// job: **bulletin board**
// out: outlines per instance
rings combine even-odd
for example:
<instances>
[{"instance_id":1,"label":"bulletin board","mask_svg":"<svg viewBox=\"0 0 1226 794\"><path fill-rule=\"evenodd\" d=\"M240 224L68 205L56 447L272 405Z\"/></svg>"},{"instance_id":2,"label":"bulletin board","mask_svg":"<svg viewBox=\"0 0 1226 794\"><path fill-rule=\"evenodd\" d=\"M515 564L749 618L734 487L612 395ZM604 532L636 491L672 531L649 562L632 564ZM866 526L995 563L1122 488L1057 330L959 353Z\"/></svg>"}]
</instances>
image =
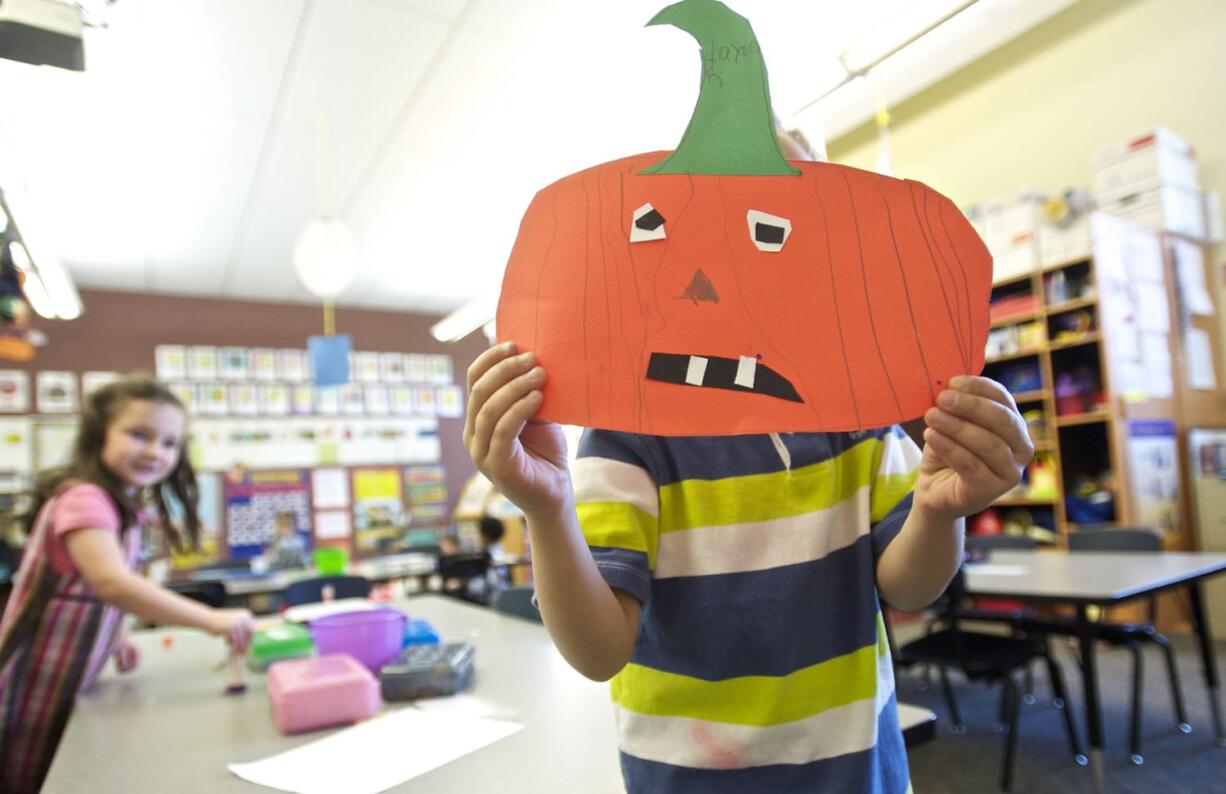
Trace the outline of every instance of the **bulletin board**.
<instances>
[{"instance_id":1,"label":"bulletin board","mask_svg":"<svg viewBox=\"0 0 1226 794\"><path fill-rule=\"evenodd\" d=\"M226 534L230 557L234 559L249 559L260 554L275 533L274 520L279 512L293 512L299 532L312 526L310 480L307 472L299 470L246 471L241 481L236 482L227 477L224 483Z\"/></svg>"}]
</instances>

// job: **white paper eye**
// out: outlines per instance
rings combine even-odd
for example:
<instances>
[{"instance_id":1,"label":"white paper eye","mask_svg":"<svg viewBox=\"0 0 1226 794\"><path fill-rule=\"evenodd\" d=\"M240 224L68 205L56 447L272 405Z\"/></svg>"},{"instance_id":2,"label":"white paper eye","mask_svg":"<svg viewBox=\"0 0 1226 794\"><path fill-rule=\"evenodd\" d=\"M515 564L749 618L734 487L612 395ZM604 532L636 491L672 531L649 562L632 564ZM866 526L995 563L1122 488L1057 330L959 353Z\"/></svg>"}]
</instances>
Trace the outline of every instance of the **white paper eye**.
<instances>
[{"instance_id":1,"label":"white paper eye","mask_svg":"<svg viewBox=\"0 0 1226 794\"><path fill-rule=\"evenodd\" d=\"M629 239L632 243L666 239L665 224L665 219L649 202L636 209L633 213Z\"/></svg>"},{"instance_id":2,"label":"white paper eye","mask_svg":"<svg viewBox=\"0 0 1226 794\"><path fill-rule=\"evenodd\" d=\"M791 222L787 219L767 213L755 210L748 210L747 219L750 237L756 247L760 250L766 252L779 252L790 235L791 229Z\"/></svg>"}]
</instances>

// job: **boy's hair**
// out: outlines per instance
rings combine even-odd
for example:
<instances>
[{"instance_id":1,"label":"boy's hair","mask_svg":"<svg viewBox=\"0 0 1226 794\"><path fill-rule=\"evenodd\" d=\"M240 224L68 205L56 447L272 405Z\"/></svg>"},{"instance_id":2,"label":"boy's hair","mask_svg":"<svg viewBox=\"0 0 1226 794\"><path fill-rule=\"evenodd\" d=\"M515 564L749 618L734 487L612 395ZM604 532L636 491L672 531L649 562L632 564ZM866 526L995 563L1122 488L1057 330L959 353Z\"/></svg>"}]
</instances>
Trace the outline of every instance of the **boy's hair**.
<instances>
[{"instance_id":1,"label":"boy's hair","mask_svg":"<svg viewBox=\"0 0 1226 794\"><path fill-rule=\"evenodd\" d=\"M487 515L480 518L479 531L485 543L490 544L496 543L502 539L505 533L505 528L503 523L500 519Z\"/></svg>"},{"instance_id":2,"label":"boy's hair","mask_svg":"<svg viewBox=\"0 0 1226 794\"><path fill-rule=\"evenodd\" d=\"M80 422L71 460L66 466L44 472L38 479L32 506L26 516L26 532L30 532L40 509L65 483L82 482L97 485L107 492L119 512L121 529L131 526L136 520L140 507L139 501L126 494L124 484L101 463L101 453L105 442L107 429L122 409L130 402L141 400L173 406L186 414L183 404L170 389L149 375L135 374L102 386L87 396L81 412ZM198 549L200 528L198 513L199 491L195 475L187 454L187 437L180 440L182 446L176 466L165 480L151 487L149 495L158 512L163 534L175 549L182 551ZM166 495L166 490L183 508L183 527L178 527L172 523Z\"/></svg>"}]
</instances>

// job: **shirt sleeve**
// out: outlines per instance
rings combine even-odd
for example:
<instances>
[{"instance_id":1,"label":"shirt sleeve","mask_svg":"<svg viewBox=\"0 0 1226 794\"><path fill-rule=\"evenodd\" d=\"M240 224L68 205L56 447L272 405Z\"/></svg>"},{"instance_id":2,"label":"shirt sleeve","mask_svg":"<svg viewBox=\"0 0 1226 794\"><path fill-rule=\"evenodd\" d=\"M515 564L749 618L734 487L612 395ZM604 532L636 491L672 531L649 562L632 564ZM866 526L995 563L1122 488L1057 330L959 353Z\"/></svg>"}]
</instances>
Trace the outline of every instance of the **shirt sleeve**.
<instances>
[{"instance_id":1,"label":"shirt sleeve","mask_svg":"<svg viewBox=\"0 0 1226 794\"><path fill-rule=\"evenodd\" d=\"M880 441L871 491L871 529L874 558L878 559L902 528L911 508L913 490L922 456L922 452L901 427L896 425L889 428Z\"/></svg>"},{"instance_id":2,"label":"shirt sleeve","mask_svg":"<svg viewBox=\"0 0 1226 794\"><path fill-rule=\"evenodd\" d=\"M572 473L579 522L599 571L609 585L628 593L644 604L649 600L651 577L658 546L658 488L649 464L650 456L642 439L631 434L588 429L581 438L577 458Z\"/></svg>"},{"instance_id":3,"label":"shirt sleeve","mask_svg":"<svg viewBox=\"0 0 1226 794\"><path fill-rule=\"evenodd\" d=\"M108 530L118 535L120 531L120 518L117 508L105 490L95 484L81 483L67 487L55 497L50 518L49 557L52 567L60 574L74 573L75 569L67 550L66 539L68 534L79 529L92 528Z\"/></svg>"}]
</instances>

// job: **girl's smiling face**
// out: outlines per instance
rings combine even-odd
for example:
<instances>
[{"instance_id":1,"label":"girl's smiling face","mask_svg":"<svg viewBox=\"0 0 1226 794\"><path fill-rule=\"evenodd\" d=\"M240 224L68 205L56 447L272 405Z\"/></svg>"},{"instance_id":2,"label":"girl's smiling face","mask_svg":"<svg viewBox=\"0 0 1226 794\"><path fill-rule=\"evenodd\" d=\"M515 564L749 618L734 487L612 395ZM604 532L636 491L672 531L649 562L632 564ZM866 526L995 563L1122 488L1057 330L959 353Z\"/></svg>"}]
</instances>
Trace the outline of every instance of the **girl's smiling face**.
<instances>
[{"instance_id":1,"label":"girl's smiling face","mask_svg":"<svg viewBox=\"0 0 1226 794\"><path fill-rule=\"evenodd\" d=\"M183 412L174 405L146 400L131 400L122 405L107 427L101 454L101 463L127 486L134 488L143 488L160 483L173 471L178 462L185 431L185 418Z\"/></svg>"}]
</instances>

